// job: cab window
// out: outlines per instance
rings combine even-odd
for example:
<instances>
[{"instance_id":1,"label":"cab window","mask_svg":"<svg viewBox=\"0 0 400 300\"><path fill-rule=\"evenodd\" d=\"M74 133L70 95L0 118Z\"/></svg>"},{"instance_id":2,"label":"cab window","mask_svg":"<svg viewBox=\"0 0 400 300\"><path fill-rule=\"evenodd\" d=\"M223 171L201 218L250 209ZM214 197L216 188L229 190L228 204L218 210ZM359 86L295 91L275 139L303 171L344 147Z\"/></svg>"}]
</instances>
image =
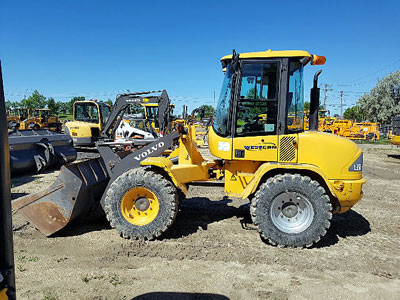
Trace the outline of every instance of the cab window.
<instances>
[{"instance_id":1,"label":"cab window","mask_svg":"<svg viewBox=\"0 0 400 300\"><path fill-rule=\"evenodd\" d=\"M303 76L303 65L297 60L291 60L289 68L289 88L287 102L287 133L293 133L301 131L304 129L304 99Z\"/></svg>"},{"instance_id":2,"label":"cab window","mask_svg":"<svg viewBox=\"0 0 400 300\"><path fill-rule=\"evenodd\" d=\"M236 117L236 136L264 135L275 135L276 131L278 104L278 62L271 62L269 63L244 63L242 71L242 76L240 92L240 98L238 99Z\"/></svg>"}]
</instances>

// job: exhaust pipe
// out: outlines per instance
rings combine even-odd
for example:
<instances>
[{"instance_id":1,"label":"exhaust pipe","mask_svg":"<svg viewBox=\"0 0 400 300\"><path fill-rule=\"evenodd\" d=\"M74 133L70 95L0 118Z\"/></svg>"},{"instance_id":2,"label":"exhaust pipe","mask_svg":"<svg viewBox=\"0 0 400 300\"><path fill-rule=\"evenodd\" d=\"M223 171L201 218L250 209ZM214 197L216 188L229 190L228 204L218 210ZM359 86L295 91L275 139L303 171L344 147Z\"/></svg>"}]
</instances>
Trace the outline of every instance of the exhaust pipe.
<instances>
[{"instance_id":1,"label":"exhaust pipe","mask_svg":"<svg viewBox=\"0 0 400 300\"><path fill-rule=\"evenodd\" d=\"M314 131L318 131L319 119L318 121L319 115L319 108L320 90L318 87L318 76L321 74L322 70L320 70L315 73L313 83L313 88L311 89L310 98L310 104L309 125L309 129Z\"/></svg>"}]
</instances>

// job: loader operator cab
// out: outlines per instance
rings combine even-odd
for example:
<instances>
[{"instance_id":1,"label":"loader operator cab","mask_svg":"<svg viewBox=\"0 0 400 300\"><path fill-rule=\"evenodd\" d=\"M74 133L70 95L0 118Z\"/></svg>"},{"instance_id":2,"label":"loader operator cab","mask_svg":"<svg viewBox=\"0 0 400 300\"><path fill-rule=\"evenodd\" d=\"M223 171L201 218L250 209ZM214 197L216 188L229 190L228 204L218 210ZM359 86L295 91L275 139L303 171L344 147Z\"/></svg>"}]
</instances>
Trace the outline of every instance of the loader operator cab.
<instances>
[{"instance_id":1,"label":"loader operator cab","mask_svg":"<svg viewBox=\"0 0 400 300\"><path fill-rule=\"evenodd\" d=\"M324 57L313 56L304 51L269 51L263 52L247 53L237 58L235 63L232 55L226 56L221 59L225 72L225 76L219 99L213 126L213 132L209 137L220 140L218 149L214 149L214 154L222 155L221 150L225 146L228 150L228 142L234 149L250 147L250 151L260 147L266 147L271 150L267 155L272 162L277 160L278 135L299 133L304 131L304 96L303 73L304 66L310 61L314 64L322 64L326 61ZM244 158L244 151L239 151L226 153L222 158Z\"/></svg>"}]
</instances>

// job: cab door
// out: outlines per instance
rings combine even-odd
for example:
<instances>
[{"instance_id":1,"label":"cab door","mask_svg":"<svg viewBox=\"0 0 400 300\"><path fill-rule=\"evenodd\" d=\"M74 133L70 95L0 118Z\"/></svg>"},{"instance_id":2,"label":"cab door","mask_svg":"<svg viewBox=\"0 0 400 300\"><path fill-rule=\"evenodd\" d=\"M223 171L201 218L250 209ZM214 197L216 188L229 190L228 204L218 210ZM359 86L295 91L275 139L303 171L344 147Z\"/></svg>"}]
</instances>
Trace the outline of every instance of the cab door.
<instances>
[{"instance_id":1,"label":"cab door","mask_svg":"<svg viewBox=\"0 0 400 300\"><path fill-rule=\"evenodd\" d=\"M232 160L239 160L269 161L276 162L278 159L278 118L280 69L281 65L279 60L265 60L261 61L242 61L241 83L237 85L236 98L233 112L235 116L233 119L232 131Z\"/></svg>"},{"instance_id":2,"label":"cab door","mask_svg":"<svg viewBox=\"0 0 400 300\"><path fill-rule=\"evenodd\" d=\"M281 90L280 101L279 120L283 120L278 132L279 138L279 145L278 162L287 163L298 163L298 158L299 140L298 133L303 132L304 130L304 90L303 69L303 65L298 58L292 58L288 59L284 59L283 62L289 74L281 77L288 79L286 88ZM286 84L282 82L282 86L286 86Z\"/></svg>"}]
</instances>

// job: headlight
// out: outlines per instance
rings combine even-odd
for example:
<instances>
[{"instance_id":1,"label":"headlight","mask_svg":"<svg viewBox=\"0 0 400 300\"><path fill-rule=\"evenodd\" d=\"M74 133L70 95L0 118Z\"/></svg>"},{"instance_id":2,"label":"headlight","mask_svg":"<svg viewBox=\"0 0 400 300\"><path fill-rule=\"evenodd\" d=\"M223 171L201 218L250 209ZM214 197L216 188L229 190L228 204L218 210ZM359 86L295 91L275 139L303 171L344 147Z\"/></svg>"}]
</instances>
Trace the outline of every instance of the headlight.
<instances>
[{"instance_id":1,"label":"headlight","mask_svg":"<svg viewBox=\"0 0 400 300\"><path fill-rule=\"evenodd\" d=\"M353 164L349 167L349 171L361 172L362 171L363 163L363 153L362 153Z\"/></svg>"}]
</instances>

